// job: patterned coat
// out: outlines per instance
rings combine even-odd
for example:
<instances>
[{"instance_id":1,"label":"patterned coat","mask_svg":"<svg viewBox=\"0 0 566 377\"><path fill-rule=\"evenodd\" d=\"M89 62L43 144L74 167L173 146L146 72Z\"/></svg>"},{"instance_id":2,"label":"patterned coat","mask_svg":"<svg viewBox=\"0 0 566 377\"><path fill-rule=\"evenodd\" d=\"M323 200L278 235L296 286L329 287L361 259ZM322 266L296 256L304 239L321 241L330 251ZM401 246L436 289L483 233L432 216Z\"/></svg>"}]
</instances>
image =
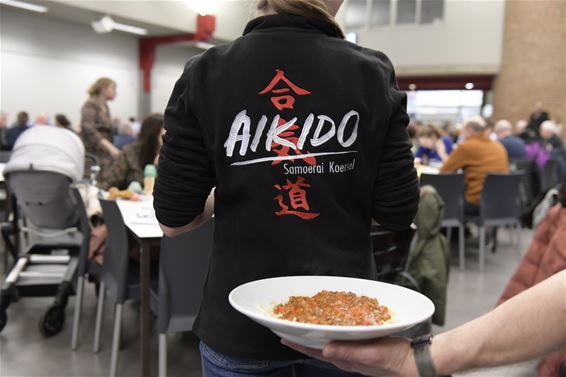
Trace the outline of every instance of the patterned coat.
<instances>
[{"instance_id":1,"label":"patterned coat","mask_svg":"<svg viewBox=\"0 0 566 377\"><path fill-rule=\"evenodd\" d=\"M113 163L113 159L109 152L102 146L101 142L104 138L112 143L112 125L110 113L107 104L91 96L86 102L81 109L81 137L85 146L86 152L95 156L99 159L99 163L101 168L101 172L99 176L99 183L103 183L106 172ZM90 166L86 166L85 173L88 176L90 172Z\"/></svg>"},{"instance_id":2,"label":"patterned coat","mask_svg":"<svg viewBox=\"0 0 566 377\"><path fill-rule=\"evenodd\" d=\"M551 209L540 225L536 232L525 256L507 286L500 299L499 304L507 300L566 268L566 209L559 204ZM555 377L561 363L566 361L566 349L555 353L542 359L538 368L538 377Z\"/></svg>"},{"instance_id":3,"label":"patterned coat","mask_svg":"<svg viewBox=\"0 0 566 377\"><path fill-rule=\"evenodd\" d=\"M121 153L114 163L108 170L99 186L104 189L108 189L111 187L116 187L121 190L126 189L131 182L136 181L141 183L142 185L144 177L142 168L139 163L140 149L140 144L137 141L124 147Z\"/></svg>"}]
</instances>

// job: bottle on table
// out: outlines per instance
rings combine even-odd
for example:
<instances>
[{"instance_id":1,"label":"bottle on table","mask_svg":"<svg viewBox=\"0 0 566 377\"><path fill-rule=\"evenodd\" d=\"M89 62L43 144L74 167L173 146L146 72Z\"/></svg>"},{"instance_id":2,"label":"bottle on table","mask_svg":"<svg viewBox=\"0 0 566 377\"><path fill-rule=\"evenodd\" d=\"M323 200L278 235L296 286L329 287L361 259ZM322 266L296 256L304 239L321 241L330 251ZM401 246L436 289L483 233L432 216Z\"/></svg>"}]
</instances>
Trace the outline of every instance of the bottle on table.
<instances>
[{"instance_id":1,"label":"bottle on table","mask_svg":"<svg viewBox=\"0 0 566 377\"><path fill-rule=\"evenodd\" d=\"M146 195L152 195L156 176L157 176L157 170L155 166L153 165L149 164L145 166L144 171L144 191Z\"/></svg>"}]
</instances>

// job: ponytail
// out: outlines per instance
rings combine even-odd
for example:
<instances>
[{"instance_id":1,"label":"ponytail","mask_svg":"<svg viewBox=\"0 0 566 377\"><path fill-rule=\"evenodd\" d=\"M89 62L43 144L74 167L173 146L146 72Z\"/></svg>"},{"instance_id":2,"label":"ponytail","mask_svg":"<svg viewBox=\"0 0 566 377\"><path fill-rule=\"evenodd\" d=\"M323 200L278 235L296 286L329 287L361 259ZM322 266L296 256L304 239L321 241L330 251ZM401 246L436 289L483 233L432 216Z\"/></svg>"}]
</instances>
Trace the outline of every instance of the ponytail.
<instances>
[{"instance_id":1,"label":"ponytail","mask_svg":"<svg viewBox=\"0 0 566 377\"><path fill-rule=\"evenodd\" d=\"M334 30L341 38L345 38L344 33L336 20L332 15L327 5L321 0L259 0L257 6L258 10L263 11L273 10L276 13L284 13L298 15L323 21L332 25Z\"/></svg>"}]
</instances>

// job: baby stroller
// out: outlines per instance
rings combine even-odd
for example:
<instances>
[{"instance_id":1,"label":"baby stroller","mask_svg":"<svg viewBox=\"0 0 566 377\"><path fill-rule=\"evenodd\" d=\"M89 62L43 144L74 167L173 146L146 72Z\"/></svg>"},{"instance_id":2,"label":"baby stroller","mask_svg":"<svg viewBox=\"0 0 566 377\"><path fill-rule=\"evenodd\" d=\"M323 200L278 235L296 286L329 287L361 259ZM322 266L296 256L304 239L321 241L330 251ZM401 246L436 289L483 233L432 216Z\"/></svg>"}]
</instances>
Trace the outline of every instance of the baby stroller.
<instances>
[{"instance_id":1,"label":"baby stroller","mask_svg":"<svg viewBox=\"0 0 566 377\"><path fill-rule=\"evenodd\" d=\"M21 297L38 297L55 296L54 303L40 320L39 327L42 334L47 337L55 335L61 331L65 318L65 309L69 296L74 293L73 287L78 263L78 256L82 241L76 199L72 192L72 184L83 178L85 155L84 147L81 140L71 131L46 126L32 128L24 133L17 141L11 157L4 170L11 207L11 222L3 226L2 235L15 260L14 265L4 279L0 295L0 332L7 323L6 310L11 303L17 301Z\"/></svg>"}]
</instances>

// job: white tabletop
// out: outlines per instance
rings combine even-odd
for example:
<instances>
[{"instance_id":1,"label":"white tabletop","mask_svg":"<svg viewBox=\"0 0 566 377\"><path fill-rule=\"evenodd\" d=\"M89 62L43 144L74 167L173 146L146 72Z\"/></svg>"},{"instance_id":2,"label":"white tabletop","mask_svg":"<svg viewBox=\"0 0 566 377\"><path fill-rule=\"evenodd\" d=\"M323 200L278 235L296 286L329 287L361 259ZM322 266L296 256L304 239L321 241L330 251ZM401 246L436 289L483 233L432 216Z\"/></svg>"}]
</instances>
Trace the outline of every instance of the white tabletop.
<instances>
[{"instance_id":1,"label":"white tabletop","mask_svg":"<svg viewBox=\"0 0 566 377\"><path fill-rule=\"evenodd\" d=\"M164 236L155 215L153 207L153 202L150 198L149 200L137 201L117 200L117 203L122 215L125 224L137 237L142 239L147 238L160 238Z\"/></svg>"}]
</instances>

